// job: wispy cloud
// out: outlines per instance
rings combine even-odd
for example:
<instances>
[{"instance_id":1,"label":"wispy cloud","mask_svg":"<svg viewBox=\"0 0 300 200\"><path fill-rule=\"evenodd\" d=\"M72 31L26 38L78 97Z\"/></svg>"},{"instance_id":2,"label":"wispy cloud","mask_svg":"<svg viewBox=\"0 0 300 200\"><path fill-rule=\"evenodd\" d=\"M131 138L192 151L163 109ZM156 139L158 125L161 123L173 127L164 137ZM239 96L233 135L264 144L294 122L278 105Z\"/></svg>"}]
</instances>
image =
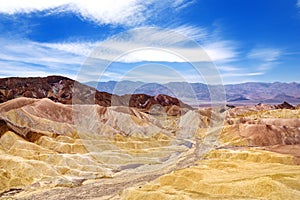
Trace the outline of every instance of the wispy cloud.
<instances>
[{"instance_id":1,"label":"wispy cloud","mask_svg":"<svg viewBox=\"0 0 300 200\"><path fill-rule=\"evenodd\" d=\"M297 5L300 9L300 0L297 1Z\"/></svg>"},{"instance_id":2,"label":"wispy cloud","mask_svg":"<svg viewBox=\"0 0 300 200\"><path fill-rule=\"evenodd\" d=\"M118 24L139 23L143 21L143 17L142 12L146 9L144 5L138 1L134 0L127 1L125 0L108 1L78 0L73 1L69 0L49 1L45 0L41 0L23 1L13 0L9 1L1 0L0 2L1 6L0 8L0 12L9 14L24 13L39 12L43 11L47 14L50 14L66 12L72 12L78 14L84 18L90 20L103 24Z\"/></svg>"},{"instance_id":3,"label":"wispy cloud","mask_svg":"<svg viewBox=\"0 0 300 200\"><path fill-rule=\"evenodd\" d=\"M246 77L257 76L265 74L262 72L250 72L248 73L226 73L222 74L222 76L223 78L228 77Z\"/></svg>"},{"instance_id":4,"label":"wispy cloud","mask_svg":"<svg viewBox=\"0 0 300 200\"><path fill-rule=\"evenodd\" d=\"M227 62L235 59L238 53L232 42L220 40L212 42L206 39L207 32L202 28L199 30L193 27L181 26L180 27L173 29L143 28L129 31L109 39L97 44L98 46L95 52L91 56L95 58L107 60L126 62L157 61L176 62ZM195 38L203 40L200 44L196 42ZM186 34L182 35L184 31Z\"/></svg>"},{"instance_id":5,"label":"wispy cloud","mask_svg":"<svg viewBox=\"0 0 300 200\"><path fill-rule=\"evenodd\" d=\"M193 4L193 2L194 4L196 0L188 0L190 1L182 0L177 0L175 1L174 1L173 5L176 9L177 11L185 8Z\"/></svg>"},{"instance_id":6,"label":"wispy cloud","mask_svg":"<svg viewBox=\"0 0 300 200\"><path fill-rule=\"evenodd\" d=\"M238 57L239 52L238 52L235 44L231 41L220 40L215 42L209 43L211 42L206 43L203 47L204 49L212 60L213 61L224 63L232 61L235 59L239 58Z\"/></svg>"},{"instance_id":7,"label":"wispy cloud","mask_svg":"<svg viewBox=\"0 0 300 200\"><path fill-rule=\"evenodd\" d=\"M241 69L241 68L233 66L230 66L223 65L216 67L219 68L217 69L223 72L234 72L242 70Z\"/></svg>"},{"instance_id":8,"label":"wispy cloud","mask_svg":"<svg viewBox=\"0 0 300 200\"><path fill-rule=\"evenodd\" d=\"M139 0L123 0L105 1L83 0L54 0L50 1L44 0L36 0L26 1L12 0L8 1L4 0L0 0L0 13L11 14L22 13L41 12L45 12L45 14L53 14L67 12L72 12L77 14L81 16L82 18L93 21L99 24L112 24L131 25L129 26L140 24L146 21L150 17L152 12L158 11L160 3L162 4L160 0L151 0L147 1ZM164 5L168 5L175 9L186 6L190 1L186 0L178 0L176 1L168 0L164 1ZM152 6L153 10L150 9Z\"/></svg>"},{"instance_id":9,"label":"wispy cloud","mask_svg":"<svg viewBox=\"0 0 300 200\"><path fill-rule=\"evenodd\" d=\"M260 64L256 67L258 71L262 71L264 72L273 68L278 62L278 60L282 54L281 50L273 48L259 48L251 50L248 54L248 58L258 62Z\"/></svg>"},{"instance_id":10,"label":"wispy cloud","mask_svg":"<svg viewBox=\"0 0 300 200\"><path fill-rule=\"evenodd\" d=\"M86 42L82 41L84 42L71 42L53 43L42 43L43 46L51 49L55 49L59 51L61 51L79 56L81 56L88 57L95 48L101 43L96 41L94 42Z\"/></svg>"},{"instance_id":11,"label":"wispy cloud","mask_svg":"<svg viewBox=\"0 0 300 200\"><path fill-rule=\"evenodd\" d=\"M74 78L82 65L91 69L85 70L86 75L83 77L86 81L91 79L96 80L99 76L99 66L104 67L112 61L124 63L153 62L175 62L179 63L190 62L220 62L225 63L235 58L238 54L230 42L221 40L211 43L206 39L207 31L201 27L198 31L196 27L180 26L173 29L163 29L153 28L135 29L103 41L85 42L42 43L25 40L17 40L13 41L9 40L1 39L0 60L5 63L5 70L1 70L1 76L39 76L53 74L64 74ZM124 72L120 69L112 73L106 71L103 75L108 81L111 74L114 79L120 78ZM191 81L199 80L199 76L194 76L185 74ZM202 40L204 45L200 46L196 43L195 38ZM18 70L12 70L14 66L18 66ZM184 69L179 69L180 73L184 74ZM155 76L159 78L159 69ZM165 78L164 81L168 80L170 81L174 79ZM93 65L98 66L93 69ZM36 66L43 66L39 68Z\"/></svg>"},{"instance_id":12,"label":"wispy cloud","mask_svg":"<svg viewBox=\"0 0 300 200\"><path fill-rule=\"evenodd\" d=\"M76 79L76 75L78 75L73 70L67 69L63 67L62 65L60 69L54 69L50 67L42 65L38 66L28 63L15 62L5 61L0 60L1 70L0 74L0 78L11 77L38 77L36 76L42 77L50 75L59 75L66 76L70 78Z\"/></svg>"},{"instance_id":13,"label":"wispy cloud","mask_svg":"<svg viewBox=\"0 0 300 200\"><path fill-rule=\"evenodd\" d=\"M272 62L278 59L281 53L279 49L267 48L257 48L259 49L254 49L248 53L248 58L253 59L258 59L267 62Z\"/></svg>"},{"instance_id":14,"label":"wispy cloud","mask_svg":"<svg viewBox=\"0 0 300 200\"><path fill-rule=\"evenodd\" d=\"M176 33L170 34L170 30L152 29L146 29L151 31L149 32L130 31L119 38L111 38L105 41L85 42L61 43L42 43L25 40L12 41L3 39L0 40L1 50L0 48L1 77L14 76L43 76L53 74L59 74L79 79L77 75L84 65L85 71L80 75L81 81L98 80L100 75L105 80L115 80L122 79L127 72L123 69L129 69L126 64L145 62L163 62L167 63L202 62L208 62L215 63L217 68L220 72L224 82L229 83L237 79L250 80L251 77L261 76L268 72L279 61L281 54L281 50L274 48L257 48L250 50L242 59L234 42L223 40L215 41L210 44L210 40L203 40L205 44L203 48L196 45L192 39L187 41L185 36ZM150 73L147 74L145 70L144 75L133 73L125 76L135 80L147 79L147 81L154 80L164 82L179 80L176 78L169 77L170 73L162 74L160 70L154 70L149 67ZM199 76L189 72L179 64L176 69L180 75L184 75L184 79L194 82L200 81ZM112 61L119 63L123 63L114 68L114 71L107 70L100 74L104 67ZM157 47L156 49L148 47ZM135 79L133 75L137 75Z\"/></svg>"},{"instance_id":15,"label":"wispy cloud","mask_svg":"<svg viewBox=\"0 0 300 200\"><path fill-rule=\"evenodd\" d=\"M193 40L198 41L202 41L206 40L209 34L207 30L205 28L197 26L189 25L175 25L171 26L167 29L174 31L187 37Z\"/></svg>"},{"instance_id":16,"label":"wispy cloud","mask_svg":"<svg viewBox=\"0 0 300 200\"><path fill-rule=\"evenodd\" d=\"M26 62L34 64L49 64L53 63L66 64L72 64L77 65L82 62L82 58L76 56L70 52L60 51L55 48L51 48L46 44L24 40L8 40L0 39L1 48L0 51L0 59L4 60L13 61L19 61Z\"/></svg>"},{"instance_id":17,"label":"wispy cloud","mask_svg":"<svg viewBox=\"0 0 300 200\"><path fill-rule=\"evenodd\" d=\"M247 52L244 56L244 58L240 58L235 62L229 63L225 65L218 66L218 68L221 72L223 80L227 83L251 81L255 81L257 77L260 77L270 72L273 68L277 66L279 62L279 60L283 54L281 49L276 48L254 48Z\"/></svg>"},{"instance_id":18,"label":"wispy cloud","mask_svg":"<svg viewBox=\"0 0 300 200\"><path fill-rule=\"evenodd\" d=\"M227 62L237 58L238 53L233 42L221 40L212 42L206 39L207 31L203 28L199 28L191 26L180 26L172 29L144 28L141 28L122 33L116 36L103 41L68 43L44 43L43 45L48 47L82 56L91 56L95 58L105 60L127 62L155 61L176 62L197 62L201 61L208 62ZM195 41L203 41L199 43Z\"/></svg>"},{"instance_id":19,"label":"wispy cloud","mask_svg":"<svg viewBox=\"0 0 300 200\"><path fill-rule=\"evenodd\" d=\"M1 67L0 76L40 76L54 74L61 74L70 75L72 78L76 74L80 66L84 62L85 57L80 56L67 52L58 50L54 48L51 48L44 44L25 40L8 40L0 39L0 43L1 47L0 52L0 59Z\"/></svg>"}]
</instances>

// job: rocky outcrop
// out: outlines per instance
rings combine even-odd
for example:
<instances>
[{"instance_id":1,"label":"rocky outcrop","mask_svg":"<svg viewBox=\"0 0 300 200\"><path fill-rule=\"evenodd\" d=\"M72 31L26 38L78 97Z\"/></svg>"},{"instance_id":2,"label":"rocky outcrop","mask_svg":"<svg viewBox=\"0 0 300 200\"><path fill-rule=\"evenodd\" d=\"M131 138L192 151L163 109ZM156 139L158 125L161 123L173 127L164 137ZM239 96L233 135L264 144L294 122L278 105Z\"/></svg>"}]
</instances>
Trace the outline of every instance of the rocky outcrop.
<instances>
[{"instance_id":1,"label":"rocky outcrop","mask_svg":"<svg viewBox=\"0 0 300 200\"><path fill-rule=\"evenodd\" d=\"M286 109L286 106L284 109L276 108L273 106L262 105L243 107L238 107L228 110L226 119L221 135L220 133L219 141L227 145L240 146L262 146L285 145L300 145L300 128L299 130L300 122L300 109Z\"/></svg>"}]
</instances>

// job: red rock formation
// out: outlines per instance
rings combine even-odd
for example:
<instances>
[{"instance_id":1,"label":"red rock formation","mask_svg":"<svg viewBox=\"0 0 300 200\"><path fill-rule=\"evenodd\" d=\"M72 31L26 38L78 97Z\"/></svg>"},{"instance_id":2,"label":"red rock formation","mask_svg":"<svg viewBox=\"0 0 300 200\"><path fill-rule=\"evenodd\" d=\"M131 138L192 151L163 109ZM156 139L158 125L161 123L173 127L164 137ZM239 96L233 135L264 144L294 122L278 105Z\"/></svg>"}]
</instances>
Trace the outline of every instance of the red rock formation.
<instances>
[{"instance_id":1,"label":"red rock formation","mask_svg":"<svg viewBox=\"0 0 300 200\"><path fill-rule=\"evenodd\" d=\"M72 89L74 85L74 81L68 78L59 76L49 76L45 78L38 78L40 77L32 78L8 78L0 79L0 103L5 102L12 99L23 96L24 97L41 99L42 98L48 98L54 101L69 104L71 103L72 95Z\"/></svg>"}]
</instances>

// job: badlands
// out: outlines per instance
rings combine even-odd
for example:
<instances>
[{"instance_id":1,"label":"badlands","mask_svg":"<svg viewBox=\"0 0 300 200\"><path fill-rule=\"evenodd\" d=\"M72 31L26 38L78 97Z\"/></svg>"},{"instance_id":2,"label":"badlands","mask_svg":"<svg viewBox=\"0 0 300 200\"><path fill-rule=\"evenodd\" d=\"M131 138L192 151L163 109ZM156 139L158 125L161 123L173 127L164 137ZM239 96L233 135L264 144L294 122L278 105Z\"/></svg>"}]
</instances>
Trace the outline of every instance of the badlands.
<instances>
[{"instance_id":1,"label":"badlands","mask_svg":"<svg viewBox=\"0 0 300 200\"><path fill-rule=\"evenodd\" d=\"M300 108L285 103L277 105L228 106L224 108L192 108L176 99L165 95L155 96L135 95L117 98L118 104L109 103L112 97L109 93L95 93L95 104L72 103L72 80L53 77L48 79L28 81L4 80L6 88L1 85L0 124L0 199L152 199L300 199ZM44 88L30 89L36 82L41 81ZM125 99L129 106L120 103Z\"/></svg>"}]
</instances>

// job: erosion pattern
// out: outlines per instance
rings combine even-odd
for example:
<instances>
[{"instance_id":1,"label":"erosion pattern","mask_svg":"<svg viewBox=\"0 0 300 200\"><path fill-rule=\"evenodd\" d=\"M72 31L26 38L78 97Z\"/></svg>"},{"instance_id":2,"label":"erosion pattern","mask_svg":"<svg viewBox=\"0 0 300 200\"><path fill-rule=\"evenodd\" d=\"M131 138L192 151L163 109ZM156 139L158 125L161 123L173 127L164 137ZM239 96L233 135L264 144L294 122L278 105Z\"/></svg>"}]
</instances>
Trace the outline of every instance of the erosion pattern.
<instances>
[{"instance_id":1,"label":"erosion pattern","mask_svg":"<svg viewBox=\"0 0 300 200\"><path fill-rule=\"evenodd\" d=\"M274 106L262 105L220 109L205 108L183 112L179 115L166 115L158 113L144 112L137 108L122 106L105 107L100 105L68 105L53 101L47 98L39 99L21 97L0 104L0 192L2 197L11 197L19 199L148 199L287 199L300 199L300 168L299 164L300 150L299 144L300 140L300 110L296 108L288 109Z\"/></svg>"}]
</instances>

